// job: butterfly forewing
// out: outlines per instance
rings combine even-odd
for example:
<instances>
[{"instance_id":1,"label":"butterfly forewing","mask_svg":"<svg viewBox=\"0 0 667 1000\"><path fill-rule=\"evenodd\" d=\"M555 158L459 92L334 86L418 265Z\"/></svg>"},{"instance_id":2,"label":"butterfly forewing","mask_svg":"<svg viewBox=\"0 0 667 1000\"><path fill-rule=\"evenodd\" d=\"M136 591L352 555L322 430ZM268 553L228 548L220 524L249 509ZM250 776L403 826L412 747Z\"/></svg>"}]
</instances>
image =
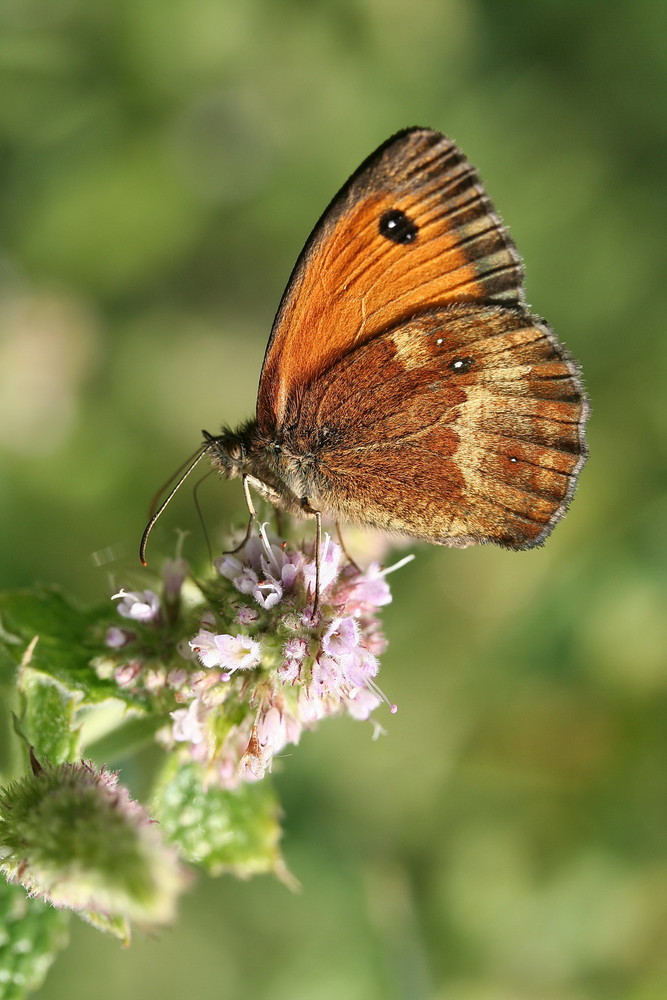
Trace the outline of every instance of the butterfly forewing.
<instances>
[{"instance_id":1,"label":"butterfly forewing","mask_svg":"<svg viewBox=\"0 0 667 1000\"><path fill-rule=\"evenodd\" d=\"M565 510L584 457L583 427L587 410L576 367L546 324L520 307L455 307L427 312L389 329L337 360L317 381L303 388L299 403L288 408L284 429L289 446L309 459L319 504L347 519L399 531L436 542L459 545L491 541L517 549L541 543Z\"/></svg>"},{"instance_id":2,"label":"butterfly forewing","mask_svg":"<svg viewBox=\"0 0 667 1000\"><path fill-rule=\"evenodd\" d=\"M261 376L256 414L261 432L272 435L283 424L290 401L297 400L306 385L319 376L345 353L424 310L464 302L522 303L522 265L513 243L487 198L478 174L454 143L435 131L412 128L393 137L367 159L334 199L315 228L297 262L274 323Z\"/></svg>"}]
</instances>

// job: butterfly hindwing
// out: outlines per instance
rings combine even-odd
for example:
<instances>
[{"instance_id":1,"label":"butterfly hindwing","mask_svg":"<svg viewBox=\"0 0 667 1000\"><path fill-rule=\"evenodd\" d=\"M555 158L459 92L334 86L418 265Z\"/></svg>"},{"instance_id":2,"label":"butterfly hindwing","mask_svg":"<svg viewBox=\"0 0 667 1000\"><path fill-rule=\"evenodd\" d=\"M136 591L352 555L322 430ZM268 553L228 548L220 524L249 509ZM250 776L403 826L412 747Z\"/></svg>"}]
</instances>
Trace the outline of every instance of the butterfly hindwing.
<instances>
[{"instance_id":1,"label":"butterfly hindwing","mask_svg":"<svg viewBox=\"0 0 667 1000\"><path fill-rule=\"evenodd\" d=\"M303 389L345 353L424 310L465 302L522 304L522 265L514 245L488 199L478 175L456 145L440 133L426 129L408 129L391 138L361 165L328 207L312 233L297 262L277 314L265 356L257 402L257 418L261 432L272 435L284 422L289 403L298 400Z\"/></svg>"},{"instance_id":2,"label":"butterfly hindwing","mask_svg":"<svg viewBox=\"0 0 667 1000\"><path fill-rule=\"evenodd\" d=\"M585 454L583 430L587 409L576 366L545 323L520 307L462 305L423 313L382 333L339 359L315 382L303 388L298 405L287 408L285 430L290 449L309 458L308 472L316 486L316 502L344 518L454 546L491 541L517 549L541 543L566 509Z\"/></svg>"}]
</instances>

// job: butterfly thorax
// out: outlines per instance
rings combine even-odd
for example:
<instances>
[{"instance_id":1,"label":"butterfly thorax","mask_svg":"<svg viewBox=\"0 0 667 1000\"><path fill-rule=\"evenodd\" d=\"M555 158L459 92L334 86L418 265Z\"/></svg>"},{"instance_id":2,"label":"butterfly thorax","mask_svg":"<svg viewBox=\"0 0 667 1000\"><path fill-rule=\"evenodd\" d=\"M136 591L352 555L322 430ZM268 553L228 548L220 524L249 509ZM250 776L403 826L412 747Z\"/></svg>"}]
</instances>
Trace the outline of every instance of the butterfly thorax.
<instances>
[{"instance_id":1,"label":"butterfly thorax","mask_svg":"<svg viewBox=\"0 0 667 1000\"><path fill-rule=\"evenodd\" d=\"M307 512L314 499L312 481L309 471L310 463L307 456L297 454L285 443L261 432L255 420L244 423L237 431L225 429L221 435L214 437L207 436L208 451L214 468L226 478L246 477L255 491L276 506L295 514Z\"/></svg>"}]
</instances>

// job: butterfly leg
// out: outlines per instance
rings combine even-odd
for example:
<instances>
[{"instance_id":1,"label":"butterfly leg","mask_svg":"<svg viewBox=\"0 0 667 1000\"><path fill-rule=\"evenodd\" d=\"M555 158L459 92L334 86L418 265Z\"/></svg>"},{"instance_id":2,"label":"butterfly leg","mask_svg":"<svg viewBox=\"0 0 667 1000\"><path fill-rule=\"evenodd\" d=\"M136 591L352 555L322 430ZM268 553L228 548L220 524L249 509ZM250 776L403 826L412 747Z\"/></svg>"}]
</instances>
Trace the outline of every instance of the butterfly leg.
<instances>
[{"instance_id":1,"label":"butterfly leg","mask_svg":"<svg viewBox=\"0 0 667 1000\"><path fill-rule=\"evenodd\" d=\"M319 607L320 589L320 570L321 548L322 531L321 526L321 513L315 510L316 524L316 567L315 590L315 597L313 609L313 617L317 612Z\"/></svg>"},{"instance_id":2,"label":"butterfly leg","mask_svg":"<svg viewBox=\"0 0 667 1000\"><path fill-rule=\"evenodd\" d=\"M357 572L361 572L360 568L349 552L345 544L340 522L336 521L336 531L341 548L348 562Z\"/></svg>"},{"instance_id":3,"label":"butterfly leg","mask_svg":"<svg viewBox=\"0 0 667 1000\"><path fill-rule=\"evenodd\" d=\"M320 589L320 570L322 529L321 524L321 512L313 507L307 497L301 498L301 507L304 512L314 515L316 519L315 565L315 595L313 609L313 618L319 609Z\"/></svg>"},{"instance_id":4,"label":"butterfly leg","mask_svg":"<svg viewBox=\"0 0 667 1000\"><path fill-rule=\"evenodd\" d=\"M242 481L244 495L249 513L249 520L245 535L241 543L231 550L226 550L224 554L229 555L235 554L243 549L247 543L251 535L253 526L257 518L256 510L253 503L248 482L248 476L243 474Z\"/></svg>"}]
</instances>

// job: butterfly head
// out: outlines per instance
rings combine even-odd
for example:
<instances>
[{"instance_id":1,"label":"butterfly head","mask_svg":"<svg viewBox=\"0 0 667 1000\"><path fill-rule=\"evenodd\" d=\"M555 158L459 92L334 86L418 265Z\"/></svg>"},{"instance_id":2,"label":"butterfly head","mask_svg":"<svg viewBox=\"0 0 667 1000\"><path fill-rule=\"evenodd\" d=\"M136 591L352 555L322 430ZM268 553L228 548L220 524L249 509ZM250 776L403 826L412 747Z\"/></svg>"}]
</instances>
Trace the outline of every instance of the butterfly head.
<instances>
[{"instance_id":1,"label":"butterfly head","mask_svg":"<svg viewBox=\"0 0 667 1000\"><path fill-rule=\"evenodd\" d=\"M277 507L302 516L305 509L304 498L313 496L310 482L303 475L304 457L291 454L276 438L261 433L255 420L249 420L235 432L225 427L220 435L214 436L204 432L204 444L201 451L208 456L214 468L225 478L243 477L247 505L252 510L246 483L251 482L253 490Z\"/></svg>"},{"instance_id":2,"label":"butterfly head","mask_svg":"<svg viewBox=\"0 0 667 1000\"><path fill-rule=\"evenodd\" d=\"M225 427L220 435L215 436L203 431L205 442L204 448L217 471L226 478L234 478L241 475L248 470L249 445L248 436L245 428L235 431Z\"/></svg>"}]
</instances>

